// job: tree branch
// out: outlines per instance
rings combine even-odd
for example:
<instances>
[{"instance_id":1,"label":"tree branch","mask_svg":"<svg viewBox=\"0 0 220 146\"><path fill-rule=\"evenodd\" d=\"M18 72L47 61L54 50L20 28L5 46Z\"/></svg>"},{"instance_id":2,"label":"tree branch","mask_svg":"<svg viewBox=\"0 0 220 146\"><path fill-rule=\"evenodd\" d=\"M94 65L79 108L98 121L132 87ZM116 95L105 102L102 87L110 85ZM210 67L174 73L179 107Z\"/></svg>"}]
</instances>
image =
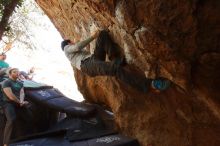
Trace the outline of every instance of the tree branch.
<instances>
[{"instance_id":1,"label":"tree branch","mask_svg":"<svg viewBox=\"0 0 220 146\"><path fill-rule=\"evenodd\" d=\"M2 37L4 33L6 30L6 28L8 24L9 19L17 5L18 5L19 1L20 0L12 0L9 4L5 6L5 9L4 9L2 18L0 22L0 40L2 40Z\"/></svg>"}]
</instances>

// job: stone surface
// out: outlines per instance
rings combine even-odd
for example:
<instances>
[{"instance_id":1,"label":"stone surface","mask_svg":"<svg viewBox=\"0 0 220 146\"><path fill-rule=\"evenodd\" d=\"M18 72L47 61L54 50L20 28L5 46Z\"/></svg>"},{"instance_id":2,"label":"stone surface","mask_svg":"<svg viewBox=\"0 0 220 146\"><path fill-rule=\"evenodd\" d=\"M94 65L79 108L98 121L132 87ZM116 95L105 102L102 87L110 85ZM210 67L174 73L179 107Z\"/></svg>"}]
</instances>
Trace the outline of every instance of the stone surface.
<instances>
[{"instance_id":1,"label":"stone surface","mask_svg":"<svg viewBox=\"0 0 220 146\"><path fill-rule=\"evenodd\" d=\"M141 93L118 80L113 77L99 77L91 78L75 69L75 75L79 89L87 101L106 105L114 112L116 121L121 132L127 135L137 138L142 146L220 146L220 93L219 89L220 79L220 56L219 52L220 44L220 0L214 0L123 0L52 0L48 1L44 0L36 0L39 5L45 12L54 24L64 38L69 38L75 41L82 39L90 35L94 30L98 29L108 28L114 41L118 43L125 55L130 67L135 68L136 76L140 72L151 78L158 76L170 79L173 83L171 88L166 91L158 93L154 92L153 90L146 94ZM91 50L94 46L94 42L87 48Z\"/></svg>"}]
</instances>

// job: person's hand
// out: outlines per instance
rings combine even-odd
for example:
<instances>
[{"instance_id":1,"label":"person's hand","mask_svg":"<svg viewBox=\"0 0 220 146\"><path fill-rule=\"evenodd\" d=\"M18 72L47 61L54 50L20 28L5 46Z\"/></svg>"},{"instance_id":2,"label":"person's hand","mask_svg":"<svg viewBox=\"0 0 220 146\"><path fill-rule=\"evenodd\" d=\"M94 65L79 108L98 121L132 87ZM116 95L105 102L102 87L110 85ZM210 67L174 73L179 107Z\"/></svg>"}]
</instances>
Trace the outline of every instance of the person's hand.
<instances>
[{"instance_id":1,"label":"person's hand","mask_svg":"<svg viewBox=\"0 0 220 146\"><path fill-rule=\"evenodd\" d=\"M29 102L27 101L22 101L24 102L20 102L20 106L24 106L29 104Z\"/></svg>"},{"instance_id":2,"label":"person's hand","mask_svg":"<svg viewBox=\"0 0 220 146\"><path fill-rule=\"evenodd\" d=\"M93 31L92 36L96 38L96 36L97 38L100 32L100 30L98 30L94 32Z\"/></svg>"},{"instance_id":3,"label":"person's hand","mask_svg":"<svg viewBox=\"0 0 220 146\"><path fill-rule=\"evenodd\" d=\"M29 104L29 102L27 101L23 101L24 106L25 105Z\"/></svg>"},{"instance_id":4,"label":"person's hand","mask_svg":"<svg viewBox=\"0 0 220 146\"><path fill-rule=\"evenodd\" d=\"M21 107L24 105L24 102L21 102L19 103Z\"/></svg>"}]
</instances>

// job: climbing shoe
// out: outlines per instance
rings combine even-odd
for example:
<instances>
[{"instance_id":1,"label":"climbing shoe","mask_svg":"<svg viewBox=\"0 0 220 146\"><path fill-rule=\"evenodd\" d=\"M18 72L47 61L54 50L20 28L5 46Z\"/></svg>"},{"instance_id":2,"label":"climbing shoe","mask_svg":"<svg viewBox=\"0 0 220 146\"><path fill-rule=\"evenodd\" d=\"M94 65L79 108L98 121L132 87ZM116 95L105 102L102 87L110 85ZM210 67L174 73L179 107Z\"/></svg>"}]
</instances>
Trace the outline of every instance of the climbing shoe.
<instances>
[{"instance_id":1,"label":"climbing shoe","mask_svg":"<svg viewBox=\"0 0 220 146\"><path fill-rule=\"evenodd\" d=\"M160 78L152 80L152 86L155 90L156 89L160 91L163 91L169 88L171 84L172 83L168 80L164 78Z\"/></svg>"}]
</instances>

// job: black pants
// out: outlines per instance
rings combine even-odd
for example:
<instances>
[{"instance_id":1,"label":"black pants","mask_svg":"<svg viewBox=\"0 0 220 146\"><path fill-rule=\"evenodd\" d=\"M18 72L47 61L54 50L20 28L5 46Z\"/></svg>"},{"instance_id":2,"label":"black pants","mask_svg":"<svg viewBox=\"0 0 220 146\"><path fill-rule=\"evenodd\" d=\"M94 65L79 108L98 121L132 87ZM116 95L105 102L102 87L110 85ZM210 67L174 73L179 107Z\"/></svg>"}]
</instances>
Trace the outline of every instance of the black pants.
<instances>
[{"instance_id":1,"label":"black pants","mask_svg":"<svg viewBox=\"0 0 220 146\"><path fill-rule=\"evenodd\" d=\"M115 60L119 59L121 54L120 53L118 46L113 42L109 35L107 31L101 31L99 35L96 42L96 46L94 52L94 54L90 57L86 59L81 62L81 71L93 77L96 76L106 76L104 75L111 76L115 76L117 68L117 66L114 62L113 60ZM105 62L106 56L107 54L112 62Z\"/></svg>"},{"instance_id":2,"label":"black pants","mask_svg":"<svg viewBox=\"0 0 220 146\"><path fill-rule=\"evenodd\" d=\"M15 109L13 105L9 103L7 103L4 107L4 111L6 118L6 123L4 131L3 144L9 144L10 139L14 123L16 119L16 114Z\"/></svg>"},{"instance_id":3,"label":"black pants","mask_svg":"<svg viewBox=\"0 0 220 146\"><path fill-rule=\"evenodd\" d=\"M3 144L9 144L9 143L11 136L13 128L15 124L16 118L17 120L17 115L21 116L22 118L23 119L30 120L31 122L32 116L31 112L26 109L26 107L17 107L19 106L12 104L14 103L7 103L3 106L5 117L6 115L6 123L4 131ZM27 126L27 120L26 123L21 123L24 124L22 127L25 126Z\"/></svg>"},{"instance_id":4,"label":"black pants","mask_svg":"<svg viewBox=\"0 0 220 146\"><path fill-rule=\"evenodd\" d=\"M106 31L102 31L97 39L96 46L94 53L92 56L86 59L81 62L81 71L92 77L97 76L114 76L118 79L138 90L142 92L147 92L151 83L150 79L145 78L145 76L139 76L133 73L126 70L119 64L117 64L118 59L120 59L121 53L120 55L120 50L117 45L117 44L113 42L109 35ZM105 58L107 54L112 62L105 62Z\"/></svg>"}]
</instances>

